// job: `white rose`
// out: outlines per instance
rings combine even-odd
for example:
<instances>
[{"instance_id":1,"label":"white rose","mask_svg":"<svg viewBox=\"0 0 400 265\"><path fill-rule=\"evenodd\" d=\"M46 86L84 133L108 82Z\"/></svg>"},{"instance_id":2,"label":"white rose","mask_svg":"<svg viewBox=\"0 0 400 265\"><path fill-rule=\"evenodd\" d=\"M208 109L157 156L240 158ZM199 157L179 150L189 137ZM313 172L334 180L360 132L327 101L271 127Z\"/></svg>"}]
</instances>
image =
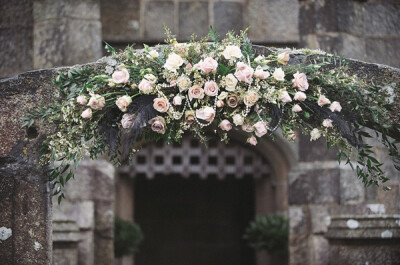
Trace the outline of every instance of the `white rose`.
<instances>
[{"instance_id":1,"label":"white rose","mask_svg":"<svg viewBox=\"0 0 400 265\"><path fill-rule=\"evenodd\" d=\"M178 55L174 53L170 53L168 57L165 64L164 63L164 68L165 68L170 71L175 72L184 62L184 61L181 56Z\"/></svg>"},{"instance_id":2,"label":"white rose","mask_svg":"<svg viewBox=\"0 0 400 265\"><path fill-rule=\"evenodd\" d=\"M151 50L149 53L149 57L153 59L154 59L158 58L159 54L156 50Z\"/></svg>"},{"instance_id":3,"label":"white rose","mask_svg":"<svg viewBox=\"0 0 400 265\"><path fill-rule=\"evenodd\" d=\"M328 98L327 99L325 95L320 95L319 99L318 100L318 105L322 107L323 106L331 103L331 102Z\"/></svg>"},{"instance_id":4,"label":"white rose","mask_svg":"<svg viewBox=\"0 0 400 265\"><path fill-rule=\"evenodd\" d=\"M191 81L190 80L187 76L180 76L177 80L177 84L179 88L180 92L187 90L191 85Z\"/></svg>"},{"instance_id":5,"label":"white rose","mask_svg":"<svg viewBox=\"0 0 400 265\"><path fill-rule=\"evenodd\" d=\"M244 103L245 105L250 107L254 105L255 105L259 98L259 94L255 91L254 90L250 90L246 92L244 96Z\"/></svg>"},{"instance_id":6,"label":"white rose","mask_svg":"<svg viewBox=\"0 0 400 265\"><path fill-rule=\"evenodd\" d=\"M204 121L210 122L214 119L215 115L215 112L213 108L211 107L204 107L204 108L196 110L196 117L199 119L206 120Z\"/></svg>"},{"instance_id":7,"label":"white rose","mask_svg":"<svg viewBox=\"0 0 400 265\"><path fill-rule=\"evenodd\" d=\"M285 52L278 54L277 60L278 58L278 63L285 65L287 64L290 58L289 54L288 52Z\"/></svg>"},{"instance_id":8,"label":"white rose","mask_svg":"<svg viewBox=\"0 0 400 265\"><path fill-rule=\"evenodd\" d=\"M229 74L224 78L225 84L225 89L228 91L234 91L236 87L238 81L234 75L233 74Z\"/></svg>"},{"instance_id":9,"label":"white rose","mask_svg":"<svg viewBox=\"0 0 400 265\"><path fill-rule=\"evenodd\" d=\"M88 108L86 110L82 112L81 117L85 119L90 119L92 116L92 109Z\"/></svg>"},{"instance_id":10,"label":"white rose","mask_svg":"<svg viewBox=\"0 0 400 265\"><path fill-rule=\"evenodd\" d=\"M290 96L287 91L281 91L280 94L280 101L285 102L283 103L291 102L292 100Z\"/></svg>"},{"instance_id":11,"label":"white rose","mask_svg":"<svg viewBox=\"0 0 400 265\"><path fill-rule=\"evenodd\" d=\"M314 128L310 133L311 139L310 137L310 141L312 141L316 140L321 137L321 135L320 131L316 128Z\"/></svg>"},{"instance_id":12,"label":"white rose","mask_svg":"<svg viewBox=\"0 0 400 265\"><path fill-rule=\"evenodd\" d=\"M300 92L296 92L294 96L294 100L303 101L307 98L306 94L303 92L298 91Z\"/></svg>"},{"instance_id":13,"label":"white rose","mask_svg":"<svg viewBox=\"0 0 400 265\"><path fill-rule=\"evenodd\" d=\"M332 102L332 103L329 108L332 112L339 112L343 109L342 108L339 102L336 101Z\"/></svg>"},{"instance_id":14,"label":"white rose","mask_svg":"<svg viewBox=\"0 0 400 265\"><path fill-rule=\"evenodd\" d=\"M262 55L257 56L254 60L255 62L259 63L265 59L266 58Z\"/></svg>"},{"instance_id":15,"label":"white rose","mask_svg":"<svg viewBox=\"0 0 400 265\"><path fill-rule=\"evenodd\" d=\"M226 91L223 92L222 91L218 97L219 100L223 100L224 99L228 96L228 92L224 92Z\"/></svg>"},{"instance_id":16,"label":"white rose","mask_svg":"<svg viewBox=\"0 0 400 265\"><path fill-rule=\"evenodd\" d=\"M283 70L281 69L283 68L278 68L274 70L273 76L274 78L279 81L284 81L285 74Z\"/></svg>"},{"instance_id":17,"label":"white rose","mask_svg":"<svg viewBox=\"0 0 400 265\"><path fill-rule=\"evenodd\" d=\"M173 99L173 104L176 105L181 105L182 103L182 97L180 96L175 96Z\"/></svg>"},{"instance_id":18,"label":"white rose","mask_svg":"<svg viewBox=\"0 0 400 265\"><path fill-rule=\"evenodd\" d=\"M239 47L237 46L232 45L228 45L222 53L223 56L228 60L236 58L241 58L243 56L241 51Z\"/></svg>"},{"instance_id":19,"label":"white rose","mask_svg":"<svg viewBox=\"0 0 400 265\"><path fill-rule=\"evenodd\" d=\"M292 107L292 111L295 112L301 112L302 110L302 108L297 104L296 104Z\"/></svg>"},{"instance_id":20,"label":"white rose","mask_svg":"<svg viewBox=\"0 0 400 265\"><path fill-rule=\"evenodd\" d=\"M261 137L266 134L267 134L268 130L267 125L266 123L262 121L258 121L258 122L253 125L253 126L255 129L255 133L257 137Z\"/></svg>"},{"instance_id":21,"label":"white rose","mask_svg":"<svg viewBox=\"0 0 400 265\"><path fill-rule=\"evenodd\" d=\"M261 79L265 79L269 77L270 75L271 74L267 71L265 71L261 68L263 67L258 66L256 69L255 73L254 71L254 76L257 78Z\"/></svg>"},{"instance_id":22,"label":"white rose","mask_svg":"<svg viewBox=\"0 0 400 265\"><path fill-rule=\"evenodd\" d=\"M127 107L131 104L132 100L130 96L125 95L125 96L120 97L116 100L116 104L118 107L122 112L126 112L127 111Z\"/></svg>"},{"instance_id":23,"label":"white rose","mask_svg":"<svg viewBox=\"0 0 400 265\"><path fill-rule=\"evenodd\" d=\"M235 114L233 117L233 122L236 126L243 125L244 121L244 117L243 116L239 114Z\"/></svg>"},{"instance_id":24,"label":"white rose","mask_svg":"<svg viewBox=\"0 0 400 265\"><path fill-rule=\"evenodd\" d=\"M330 119L324 119L322 125L323 123L323 126L328 128L329 127L333 127L332 122L332 120Z\"/></svg>"},{"instance_id":25,"label":"white rose","mask_svg":"<svg viewBox=\"0 0 400 265\"><path fill-rule=\"evenodd\" d=\"M139 90L146 94L148 94L152 92L153 92L154 88L154 83L145 79L141 79L143 80L139 83Z\"/></svg>"}]
</instances>

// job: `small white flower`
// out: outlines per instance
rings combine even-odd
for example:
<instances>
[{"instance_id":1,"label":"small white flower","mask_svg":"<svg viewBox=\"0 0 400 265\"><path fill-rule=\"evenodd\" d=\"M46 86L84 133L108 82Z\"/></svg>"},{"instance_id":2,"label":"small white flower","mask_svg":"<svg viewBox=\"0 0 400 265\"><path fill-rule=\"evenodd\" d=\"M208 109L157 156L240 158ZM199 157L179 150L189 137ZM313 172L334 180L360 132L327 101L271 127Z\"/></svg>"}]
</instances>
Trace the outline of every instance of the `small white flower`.
<instances>
[{"instance_id":1,"label":"small white flower","mask_svg":"<svg viewBox=\"0 0 400 265\"><path fill-rule=\"evenodd\" d=\"M332 120L330 119L324 119L322 124L324 125L322 126L329 128L327 127L332 127L333 125L332 124Z\"/></svg>"},{"instance_id":2,"label":"small white flower","mask_svg":"<svg viewBox=\"0 0 400 265\"><path fill-rule=\"evenodd\" d=\"M310 133L311 139L310 137L310 141L313 141L318 139L322 136L321 135L320 131L316 128L314 128Z\"/></svg>"},{"instance_id":3,"label":"small white flower","mask_svg":"<svg viewBox=\"0 0 400 265\"><path fill-rule=\"evenodd\" d=\"M148 55L150 58L155 59L159 57L159 53L155 50L151 50Z\"/></svg>"}]
</instances>

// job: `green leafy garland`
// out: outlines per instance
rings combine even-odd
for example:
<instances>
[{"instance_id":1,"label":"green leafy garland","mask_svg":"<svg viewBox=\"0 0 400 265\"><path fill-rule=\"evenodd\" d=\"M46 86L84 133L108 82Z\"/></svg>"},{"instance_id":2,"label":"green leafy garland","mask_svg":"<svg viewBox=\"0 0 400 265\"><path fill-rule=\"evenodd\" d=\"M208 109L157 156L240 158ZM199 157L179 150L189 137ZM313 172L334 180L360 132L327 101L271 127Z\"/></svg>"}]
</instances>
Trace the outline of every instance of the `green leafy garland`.
<instances>
[{"instance_id":1,"label":"green leafy garland","mask_svg":"<svg viewBox=\"0 0 400 265\"><path fill-rule=\"evenodd\" d=\"M94 70L76 68L58 74L53 83L58 87L59 97L53 104L30 111L22 118L24 127L30 127L38 120L56 125L55 131L43 143L41 164L46 165L56 162L48 171L52 187L60 202L64 198L63 187L74 175L73 170L86 155L93 159L106 154L116 166L129 161L140 143L152 141L179 142L184 132L189 131L205 143L211 128L224 141L228 141L228 131L232 129L244 131L248 135L247 142L255 146L261 136L272 135L279 127L287 140L294 141L297 128L315 140L322 136L326 138L328 146L337 148L339 163L343 160L353 168L365 185L380 185L388 180L382 169L383 164L374 157L373 147L365 144L363 139L371 136L360 128L367 126L376 131L376 136L387 147L398 171L400 156L395 142L388 137L392 132L399 132L400 126L392 123L388 114L392 107L387 101L390 95L379 87L367 83L356 76L348 74L348 61L329 54L305 50L301 51L306 56L304 61L293 62L297 50L272 50L269 54L255 56L251 43L244 30L238 37L229 32L222 41L212 28L207 38L198 41L194 38L188 43L178 44L174 35L167 29L167 45L151 48L147 46L142 50L135 50L131 47L117 54L107 43L106 48L112 55L104 59L105 66Z\"/></svg>"}]
</instances>

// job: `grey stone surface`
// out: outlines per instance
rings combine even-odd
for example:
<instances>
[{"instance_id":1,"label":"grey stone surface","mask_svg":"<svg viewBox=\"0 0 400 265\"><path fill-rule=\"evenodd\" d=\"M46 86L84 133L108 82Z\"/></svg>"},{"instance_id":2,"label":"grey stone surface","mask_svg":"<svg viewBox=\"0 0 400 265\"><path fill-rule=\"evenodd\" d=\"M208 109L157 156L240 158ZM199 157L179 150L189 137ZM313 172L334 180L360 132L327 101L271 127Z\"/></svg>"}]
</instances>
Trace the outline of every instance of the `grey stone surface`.
<instances>
[{"instance_id":1,"label":"grey stone surface","mask_svg":"<svg viewBox=\"0 0 400 265\"><path fill-rule=\"evenodd\" d=\"M104 0L100 0L101 12L102 34L103 40L110 41L126 41L133 42L139 38L140 38L140 27L143 25L140 25L140 0L119 0L118 2L114 1Z\"/></svg>"},{"instance_id":2,"label":"grey stone surface","mask_svg":"<svg viewBox=\"0 0 400 265\"><path fill-rule=\"evenodd\" d=\"M144 36L146 39L154 41L154 40L159 41L164 39L164 33L163 24L165 24L172 32L176 32L174 17L175 17L175 7L174 2L166 1L145 2L146 14L144 18Z\"/></svg>"},{"instance_id":3,"label":"grey stone surface","mask_svg":"<svg viewBox=\"0 0 400 265\"><path fill-rule=\"evenodd\" d=\"M299 160L302 161L318 161L335 160L337 155L336 151L332 148L328 150L326 146L326 142L324 138L321 138L315 141L310 141L310 137L300 133L298 134L299 144Z\"/></svg>"},{"instance_id":4,"label":"grey stone surface","mask_svg":"<svg viewBox=\"0 0 400 265\"><path fill-rule=\"evenodd\" d=\"M319 265L323 265L330 264L329 261L329 243L327 239L325 237L321 236L312 236L310 239L310 248L312 253L311 254L313 262L310 264Z\"/></svg>"},{"instance_id":5,"label":"grey stone surface","mask_svg":"<svg viewBox=\"0 0 400 265\"><path fill-rule=\"evenodd\" d=\"M326 232L327 232L329 223L330 223L330 216L328 212L328 207L325 205L310 205L309 207L310 211L312 232L314 234L322 234Z\"/></svg>"},{"instance_id":6,"label":"grey stone surface","mask_svg":"<svg viewBox=\"0 0 400 265\"><path fill-rule=\"evenodd\" d=\"M340 167L340 204L353 203L359 203L365 201L365 188L361 181L355 177L355 172L348 166L344 165Z\"/></svg>"},{"instance_id":7,"label":"grey stone surface","mask_svg":"<svg viewBox=\"0 0 400 265\"><path fill-rule=\"evenodd\" d=\"M256 41L271 42L297 42L299 39L299 16L299 1L295 0L249 0L245 10L245 22L243 26L245 28L250 26L249 35L250 38ZM221 16L221 19L226 20L220 10L215 9L214 14L217 16Z\"/></svg>"},{"instance_id":8,"label":"grey stone surface","mask_svg":"<svg viewBox=\"0 0 400 265\"><path fill-rule=\"evenodd\" d=\"M221 36L225 36L226 33L231 30L235 31L237 33L243 29L243 4L238 2L231 2L219 1L214 3L214 26L217 31Z\"/></svg>"},{"instance_id":9,"label":"grey stone surface","mask_svg":"<svg viewBox=\"0 0 400 265\"><path fill-rule=\"evenodd\" d=\"M365 42L367 54L366 61L370 61L378 63L384 63L390 65L394 67L400 67L400 53L397 48L400 47L400 35L399 33L399 37L395 38L386 39L374 38L366 38Z\"/></svg>"},{"instance_id":10,"label":"grey stone surface","mask_svg":"<svg viewBox=\"0 0 400 265\"><path fill-rule=\"evenodd\" d=\"M209 19L208 8L209 2L200 2L194 1L196 2L179 2L179 39L184 40L190 40L192 34L196 34L200 38L207 35L209 30Z\"/></svg>"}]
</instances>

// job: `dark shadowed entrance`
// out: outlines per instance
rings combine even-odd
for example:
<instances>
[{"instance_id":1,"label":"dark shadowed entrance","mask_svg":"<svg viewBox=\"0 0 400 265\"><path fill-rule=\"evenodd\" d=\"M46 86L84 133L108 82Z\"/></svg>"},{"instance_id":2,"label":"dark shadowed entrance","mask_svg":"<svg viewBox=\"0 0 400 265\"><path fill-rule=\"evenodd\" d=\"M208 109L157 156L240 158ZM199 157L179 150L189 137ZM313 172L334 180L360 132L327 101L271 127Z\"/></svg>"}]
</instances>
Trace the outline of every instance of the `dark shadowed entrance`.
<instances>
[{"instance_id":1,"label":"dark shadowed entrance","mask_svg":"<svg viewBox=\"0 0 400 265\"><path fill-rule=\"evenodd\" d=\"M176 176L158 176L151 180L140 176L135 179L135 221L140 224L146 238L135 258L135 265L219 265L223 264L236 265L253 265L255 255L242 238L245 228L254 216L254 205L255 201L254 188L254 179L250 177L245 177L241 179L229 178L222 180L211 178L204 180L194 177L186 178Z\"/></svg>"}]
</instances>

